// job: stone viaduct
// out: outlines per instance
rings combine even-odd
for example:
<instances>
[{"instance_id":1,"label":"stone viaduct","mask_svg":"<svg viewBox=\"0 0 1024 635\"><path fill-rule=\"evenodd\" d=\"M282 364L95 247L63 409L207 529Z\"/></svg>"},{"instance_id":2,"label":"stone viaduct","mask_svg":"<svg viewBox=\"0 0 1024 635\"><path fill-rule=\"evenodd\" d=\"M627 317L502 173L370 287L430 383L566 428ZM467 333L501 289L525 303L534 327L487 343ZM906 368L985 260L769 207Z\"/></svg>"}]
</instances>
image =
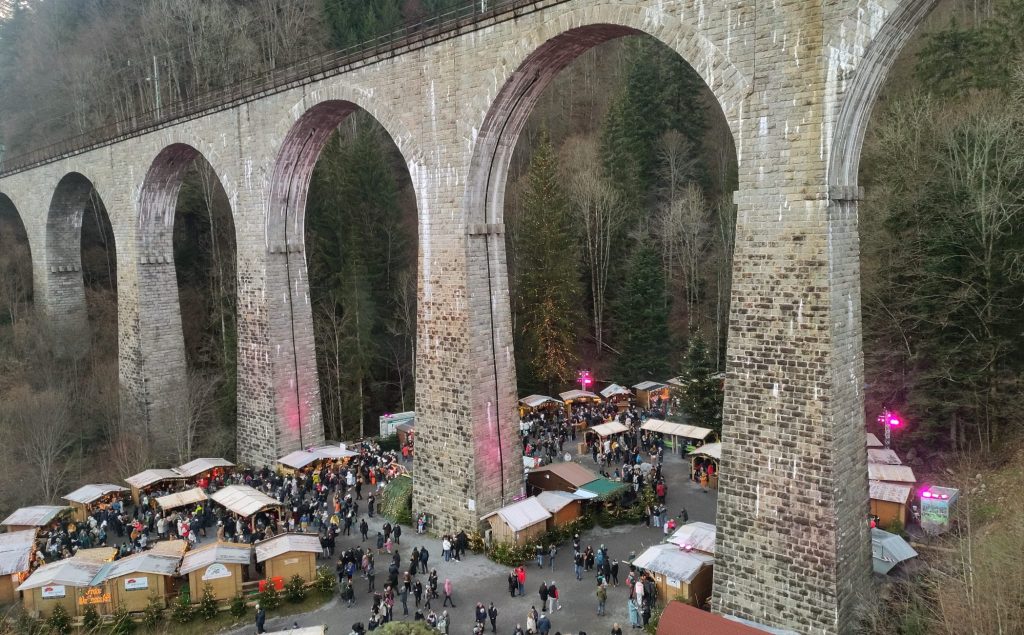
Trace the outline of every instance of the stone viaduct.
<instances>
[{"instance_id":1,"label":"stone viaduct","mask_svg":"<svg viewBox=\"0 0 1024 635\"><path fill-rule=\"evenodd\" d=\"M60 337L85 319L79 240L84 201L94 187L108 210L116 238L122 403L138 408L140 429L158 441L182 397L185 367L171 240L175 202L185 166L200 154L214 167L231 201L237 245L238 341L238 451L240 460L263 465L294 449L323 439L303 246L304 200L313 165L330 132L354 109L364 109L384 126L404 156L415 188L419 215L416 508L436 514L439 529L475 526L478 517L521 493L522 473L514 416L516 397L502 214L506 173L514 146L532 105L557 72L588 48L617 37L646 33L680 53L706 81L731 127L739 164L738 216L728 352L723 463L718 515L719 545L713 602L715 610L807 633L850 632L859 595L868 588L871 570L864 443L857 213L859 156L868 116L891 62L936 0L525 0L434 38L184 119L0 174L0 198L17 208L30 238L36 300Z\"/></svg>"}]
</instances>

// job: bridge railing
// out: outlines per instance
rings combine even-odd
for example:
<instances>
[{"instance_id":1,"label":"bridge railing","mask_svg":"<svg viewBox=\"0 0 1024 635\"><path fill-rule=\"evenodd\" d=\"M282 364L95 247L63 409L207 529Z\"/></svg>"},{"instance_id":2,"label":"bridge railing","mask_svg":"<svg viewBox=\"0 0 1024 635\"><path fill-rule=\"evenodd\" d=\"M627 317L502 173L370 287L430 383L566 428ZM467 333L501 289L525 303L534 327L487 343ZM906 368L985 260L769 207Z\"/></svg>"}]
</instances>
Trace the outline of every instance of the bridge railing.
<instances>
[{"instance_id":1,"label":"bridge railing","mask_svg":"<svg viewBox=\"0 0 1024 635\"><path fill-rule=\"evenodd\" d=\"M232 84L136 114L6 159L0 165L0 176L17 173L54 161L146 133L160 127L232 107L240 103L342 72L352 67L423 46L447 35L453 36L473 26L492 19L508 19L535 9L539 5L557 4L568 0L467 0L464 4L452 10L430 16L392 32L349 47L321 52L285 66L250 76Z\"/></svg>"}]
</instances>

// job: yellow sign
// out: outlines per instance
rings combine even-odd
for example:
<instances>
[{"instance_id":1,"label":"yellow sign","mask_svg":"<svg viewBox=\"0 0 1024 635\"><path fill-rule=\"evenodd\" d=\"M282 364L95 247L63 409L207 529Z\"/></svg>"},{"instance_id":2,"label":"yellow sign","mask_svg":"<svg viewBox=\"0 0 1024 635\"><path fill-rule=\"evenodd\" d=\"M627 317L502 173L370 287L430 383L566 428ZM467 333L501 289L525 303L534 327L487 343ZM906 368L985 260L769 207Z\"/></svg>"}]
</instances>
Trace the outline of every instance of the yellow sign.
<instances>
[{"instance_id":1,"label":"yellow sign","mask_svg":"<svg viewBox=\"0 0 1024 635\"><path fill-rule=\"evenodd\" d=\"M86 590L78 599L78 604L83 605L87 605L107 603L111 602L111 597L110 593L105 593L102 588L94 587Z\"/></svg>"}]
</instances>

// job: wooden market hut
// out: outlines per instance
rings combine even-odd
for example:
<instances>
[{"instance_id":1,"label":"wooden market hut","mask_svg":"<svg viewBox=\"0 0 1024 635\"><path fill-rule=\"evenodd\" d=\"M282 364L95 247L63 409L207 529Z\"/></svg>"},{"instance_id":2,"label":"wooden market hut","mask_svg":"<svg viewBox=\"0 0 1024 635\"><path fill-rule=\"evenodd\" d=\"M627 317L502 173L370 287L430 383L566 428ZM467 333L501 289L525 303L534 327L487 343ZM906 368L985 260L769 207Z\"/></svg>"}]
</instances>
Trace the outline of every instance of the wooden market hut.
<instances>
[{"instance_id":1,"label":"wooden market hut","mask_svg":"<svg viewBox=\"0 0 1024 635\"><path fill-rule=\"evenodd\" d=\"M645 570L652 576L658 591L659 604L663 604L667 599L678 598L701 607L711 595L714 556L699 552L683 550L675 544L663 543L649 548L632 561L632 566Z\"/></svg>"},{"instance_id":2,"label":"wooden market hut","mask_svg":"<svg viewBox=\"0 0 1024 635\"><path fill-rule=\"evenodd\" d=\"M279 515L282 505L279 501L249 486L243 485L231 485L213 493L210 497L213 501L219 504L229 511L243 518L248 519L260 512L271 510L276 510Z\"/></svg>"},{"instance_id":3,"label":"wooden market hut","mask_svg":"<svg viewBox=\"0 0 1024 635\"><path fill-rule=\"evenodd\" d=\"M318 534L284 533L256 543L254 547L257 563L264 566L263 578L271 580L279 577L284 584L296 574L306 582L312 582L316 575L316 557L323 552Z\"/></svg>"},{"instance_id":4,"label":"wooden market hut","mask_svg":"<svg viewBox=\"0 0 1024 635\"><path fill-rule=\"evenodd\" d=\"M559 394L560 399L565 405L567 413L571 415L573 404L599 404L601 401L601 397L591 392L577 389L573 389Z\"/></svg>"},{"instance_id":5,"label":"wooden market hut","mask_svg":"<svg viewBox=\"0 0 1024 635\"><path fill-rule=\"evenodd\" d=\"M174 468L168 469L148 469L125 479L131 489L131 494L132 500L135 505L139 505L142 493L146 492L153 488L164 483L171 482L175 482L182 483L186 478Z\"/></svg>"},{"instance_id":6,"label":"wooden market hut","mask_svg":"<svg viewBox=\"0 0 1024 635\"><path fill-rule=\"evenodd\" d=\"M902 483L912 485L916 484L916 478L911 467L903 465L896 465L868 462L868 469L869 480L894 483Z\"/></svg>"},{"instance_id":7,"label":"wooden market hut","mask_svg":"<svg viewBox=\"0 0 1024 635\"><path fill-rule=\"evenodd\" d=\"M895 521L906 527L908 520L909 505L913 495L913 485L906 483L890 483L881 481L869 480L870 513L877 518L879 527L889 527Z\"/></svg>"},{"instance_id":8,"label":"wooden market hut","mask_svg":"<svg viewBox=\"0 0 1024 635\"><path fill-rule=\"evenodd\" d=\"M530 497L501 508L481 518L490 525L491 540L497 542L512 543L518 545L528 544L543 534L547 531L547 521L553 517L535 497Z\"/></svg>"},{"instance_id":9,"label":"wooden market hut","mask_svg":"<svg viewBox=\"0 0 1024 635\"><path fill-rule=\"evenodd\" d=\"M709 479L709 486L713 489L717 489L722 447L722 442L716 442L703 445L690 453L691 461L691 479L694 479L698 471L698 461L703 463L712 465L714 468Z\"/></svg>"},{"instance_id":10,"label":"wooden market hut","mask_svg":"<svg viewBox=\"0 0 1024 635\"><path fill-rule=\"evenodd\" d=\"M208 500L208 497L204 490L198 487L160 497L155 500L156 505L165 512L170 510L188 506L194 506Z\"/></svg>"},{"instance_id":11,"label":"wooden market hut","mask_svg":"<svg viewBox=\"0 0 1024 635\"><path fill-rule=\"evenodd\" d=\"M20 508L16 510L3 520L0 524L6 527L6 531L11 532L47 527L59 520L61 516L71 511L71 507L67 506L40 505Z\"/></svg>"},{"instance_id":12,"label":"wooden market hut","mask_svg":"<svg viewBox=\"0 0 1024 635\"><path fill-rule=\"evenodd\" d=\"M198 458L180 466L175 469L186 479L200 486L205 488L211 478L222 474L226 469L233 468L234 464L222 458Z\"/></svg>"},{"instance_id":13,"label":"wooden market hut","mask_svg":"<svg viewBox=\"0 0 1024 635\"><path fill-rule=\"evenodd\" d=\"M557 527L561 527L578 519L583 515L582 503L585 498L574 493L559 491L544 491L536 496L538 501L552 516L547 522L547 530L551 530Z\"/></svg>"},{"instance_id":14,"label":"wooden market hut","mask_svg":"<svg viewBox=\"0 0 1024 635\"><path fill-rule=\"evenodd\" d=\"M545 491L554 491L575 492L581 487L597 479L599 475L577 463L567 462L547 465L531 470L527 476L529 494Z\"/></svg>"},{"instance_id":15,"label":"wooden market hut","mask_svg":"<svg viewBox=\"0 0 1024 635\"><path fill-rule=\"evenodd\" d=\"M705 443L710 439L715 439L714 431L710 429L692 425L670 422L658 419L650 418L641 425L641 429L662 435L666 447L681 454L689 444Z\"/></svg>"},{"instance_id":16,"label":"wooden market hut","mask_svg":"<svg viewBox=\"0 0 1024 635\"><path fill-rule=\"evenodd\" d=\"M287 476L300 472L321 460L320 456L313 452L305 450L297 450L286 455L278 459L277 464L277 471L282 474Z\"/></svg>"},{"instance_id":17,"label":"wooden market hut","mask_svg":"<svg viewBox=\"0 0 1024 635\"><path fill-rule=\"evenodd\" d=\"M646 410L651 408L652 403L659 399L664 403L670 398L670 386L663 383L652 381L645 381L633 386L639 407Z\"/></svg>"},{"instance_id":18,"label":"wooden market hut","mask_svg":"<svg viewBox=\"0 0 1024 635\"><path fill-rule=\"evenodd\" d=\"M179 568L179 573L183 576L188 576L190 596L194 602L201 598L205 585L210 584L214 597L218 600L229 600L242 591L243 584L246 580L248 567L251 560L251 547L247 544L215 542L186 553Z\"/></svg>"},{"instance_id":19,"label":"wooden market hut","mask_svg":"<svg viewBox=\"0 0 1024 635\"><path fill-rule=\"evenodd\" d=\"M614 403L620 412L629 408L630 401L633 397L633 393L627 388L617 384L613 383L600 391L601 397L610 403Z\"/></svg>"},{"instance_id":20,"label":"wooden market hut","mask_svg":"<svg viewBox=\"0 0 1024 635\"><path fill-rule=\"evenodd\" d=\"M61 605L70 616L80 615L88 605L93 605L99 614L107 614L111 612L110 595L103 586L94 586L92 582L99 572L105 567L106 563L82 557L75 557L46 564L35 570L17 589L22 595L25 609L31 615L42 618L49 617L57 605Z\"/></svg>"},{"instance_id":21,"label":"wooden market hut","mask_svg":"<svg viewBox=\"0 0 1024 635\"><path fill-rule=\"evenodd\" d=\"M518 405L520 418L524 417L527 413L539 410L556 409L564 406L563 402L557 399L544 395L532 394L519 400Z\"/></svg>"},{"instance_id":22,"label":"wooden market hut","mask_svg":"<svg viewBox=\"0 0 1024 635\"><path fill-rule=\"evenodd\" d=\"M685 551L694 551L710 555L715 555L717 529L715 525L705 522L693 521L680 526L667 540L668 543L674 544Z\"/></svg>"},{"instance_id":23,"label":"wooden market hut","mask_svg":"<svg viewBox=\"0 0 1024 635\"><path fill-rule=\"evenodd\" d=\"M114 500L122 496L128 489L114 484L87 484L62 497L71 503L74 519L80 522L85 521L95 509L104 509Z\"/></svg>"},{"instance_id":24,"label":"wooden market hut","mask_svg":"<svg viewBox=\"0 0 1024 635\"><path fill-rule=\"evenodd\" d=\"M176 575L182 556L146 551L129 556L106 565L93 581L94 585L105 584L113 606L124 606L129 612L140 612L146 608L151 598L155 598L163 609L167 607L167 598L176 596L178 585Z\"/></svg>"},{"instance_id":25,"label":"wooden market hut","mask_svg":"<svg viewBox=\"0 0 1024 635\"><path fill-rule=\"evenodd\" d=\"M883 444L874 433L866 433L866 442L867 448L882 448Z\"/></svg>"},{"instance_id":26,"label":"wooden market hut","mask_svg":"<svg viewBox=\"0 0 1024 635\"><path fill-rule=\"evenodd\" d=\"M0 534L0 605L9 604L17 599L16 588L28 577L35 548L36 528Z\"/></svg>"}]
</instances>

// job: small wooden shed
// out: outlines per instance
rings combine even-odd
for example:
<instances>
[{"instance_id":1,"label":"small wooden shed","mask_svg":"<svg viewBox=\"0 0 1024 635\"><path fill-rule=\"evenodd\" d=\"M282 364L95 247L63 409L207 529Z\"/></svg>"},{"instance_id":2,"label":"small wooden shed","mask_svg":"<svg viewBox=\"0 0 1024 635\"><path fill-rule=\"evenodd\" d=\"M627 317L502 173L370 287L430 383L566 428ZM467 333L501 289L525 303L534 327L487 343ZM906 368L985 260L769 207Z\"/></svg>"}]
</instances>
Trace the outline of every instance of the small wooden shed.
<instances>
[{"instance_id":1,"label":"small wooden shed","mask_svg":"<svg viewBox=\"0 0 1024 635\"><path fill-rule=\"evenodd\" d=\"M712 466L709 484L712 489L716 489L718 484L719 467L721 458L722 446L722 442L716 442L703 445L690 453L691 461L691 479L695 479L698 471L698 462Z\"/></svg>"},{"instance_id":2,"label":"small wooden shed","mask_svg":"<svg viewBox=\"0 0 1024 635\"><path fill-rule=\"evenodd\" d=\"M600 395L609 403L615 404L617 408L620 412L629 408L630 402L633 397L633 393L627 388L617 384L613 383L600 391Z\"/></svg>"},{"instance_id":3,"label":"small wooden shed","mask_svg":"<svg viewBox=\"0 0 1024 635\"><path fill-rule=\"evenodd\" d=\"M501 508L481 518L489 524L492 534L492 539L497 542L505 542L520 545L528 544L547 531L547 521L553 517L535 497L531 497Z\"/></svg>"},{"instance_id":4,"label":"small wooden shed","mask_svg":"<svg viewBox=\"0 0 1024 635\"><path fill-rule=\"evenodd\" d=\"M268 579L281 578L285 583L295 575L311 583L316 577L316 557L323 551L317 534L283 533L255 544L256 562L264 564L264 577Z\"/></svg>"},{"instance_id":5,"label":"small wooden shed","mask_svg":"<svg viewBox=\"0 0 1024 635\"><path fill-rule=\"evenodd\" d=\"M688 552L673 544L658 544L649 548L632 561L632 565L640 569L646 570L652 577L658 590L659 604L677 597L701 607L711 594L714 556L694 551Z\"/></svg>"},{"instance_id":6,"label":"small wooden shed","mask_svg":"<svg viewBox=\"0 0 1024 635\"><path fill-rule=\"evenodd\" d=\"M148 469L125 479L131 489L132 502L139 506L142 494L157 486L167 482L180 482L185 480L185 477L175 469Z\"/></svg>"},{"instance_id":7,"label":"small wooden shed","mask_svg":"<svg viewBox=\"0 0 1024 635\"><path fill-rule=\"evenodd\" d=\"M653 403L657 400L667 401L670 396L670 387L663 383L652 381L645 381L633 386L635 392L637 397L637 402L641 409L650 409Z\"/></svg>"},{"instance_id":8,"label":"small wooden shed","mask_svg":"<svg viewBox=\"0 0 1024 635\"><path fill-rule=\"evenodd\" d=\"M24 530L0 534L0 605L11 603L18 598L15 589L27 578L30 569L35 546L36 529L26 529Z\"/></svg>"},{"instance_id":9,"label":"small wooden shed","mask_svg":"<svg viewBox=\"0 0 1024 635\"><path fill-rule=\"evenodd\" d=\"M186 553L179 568L180 575L188 576L190 597L197 602L202 596L205 585L210 585L217 600L229 600L241 591L251 559L251 547L246 544L218 542L203 546L193 551Z\"/></svg>"},{"instance_id":10,"label":"small wooden shed","mask_svg":"<svg viewBox=\"0 0 1024 635\"><path fill-rule=\"evenodd\" d=\"M175 578L181 557L145 551L107 564L94 580L94 584L104 583L110 595L113 606L123 605L131 612L143 611L149 603L151 598L156 598L164 609L167 605L167 597L174 595L176 590Z\"/></svg>"},{"instance_id":11,"label":"small wooden shed","mask_svg":"<svg viewBox=\"0 0 1024 635\"><path fill-rule=\"evenodd\" d=\"M61 498L71 503L75 520L81 522L86 520L95 510L104 508L122 495L128 489L114 484L87 484Z\"/></svg>"},{"instance_id":12,"label":"small wooden shed","mask_svg":"<svg viewBox=\"0 0 1024 635\"><path fill-rule=\"evenodd\" d=\"M543 491L556 491L574 492L584 485L598 479L598 474L576 463L567 462L550 464L530 471L527 477L529 488L529 493L537 493Z\"/></svg>"},{"instance_id":13,"label":"small wooden shed","mask_svg":"<svg viewBox=\"0 0 1024 635\"><path fill-rule=\"evenodd\" d=\"M92 581L106 564L102 562L76 557L43 565L31 574L16 590L23 593L24 607L29 614L44 618L49 617L57 605L62 605L69 615L73 616L82 614L88 605L93 605L100 614L107 614L111 612L110 595L104 586L93 586Z\"/></svg>"},{"instance_id":14,"label":"small wooden shed","mask_svg":"<svg viewBox=\"0 0 1024 635\"><path fill-rule=\"evenodd\" d=\"M582 506L583 498L573 493L558 491L545 491L537 495L537 500L553 517L547 521L547 531L565 525L576 520L582 516Z\"/></svg>"},{"instance_id":15,"label":"small wooden shed","mask_svg":"<svg viewBox=\"0 0 1024 635\"><path fill-rule=\"evenodd\" d=\"M908 520L908 508L913 492L913 485L905 483L890 483L874 480L869 480L870 513L878 518L878 526L883 527L890 527L895 520L905 527Z\"/></svg>"},{"instance_id":16,"label":"small wooden shed","mask_svg":"<svg viewBox=\"0 0 1024 635\"><path fill-rule=\"evenodd\" d=\"M13 532L31 529L37 529L41 527L46 527L60 519L63 514L71 512L71 506L59 506L41 505L19 508L3 520L0 524L6 527L6 531Z\"/></svg>"}]
</instances>

